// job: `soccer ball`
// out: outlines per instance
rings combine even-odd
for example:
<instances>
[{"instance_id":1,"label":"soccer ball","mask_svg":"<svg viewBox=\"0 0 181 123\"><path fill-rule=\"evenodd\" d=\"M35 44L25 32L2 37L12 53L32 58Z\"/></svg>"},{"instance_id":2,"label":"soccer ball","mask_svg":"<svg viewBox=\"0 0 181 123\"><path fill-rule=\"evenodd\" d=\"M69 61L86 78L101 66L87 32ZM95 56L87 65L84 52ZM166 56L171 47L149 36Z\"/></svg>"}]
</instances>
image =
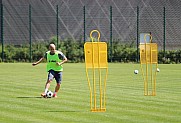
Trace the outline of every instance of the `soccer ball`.
<instances>
[{"instance_id":1,"label":"soccer ball","mask_svg":"<svg viewBox=\"0 0 181 123\"><path fill-rule=\"evenodd\" d=\"M134 74L138 74L139 71L138 70L134 70Z\"/></svg>"},{"instance_id":2,"label":"soccer ball","mask_svg":"<svg viewBox=\"0 0 181 123\"><path fill-rule=\"evenodd\" d=\"M49 91L47 91L46 96L47 98L51 98L53 96L53 92Z\"/></svg>"},{"instance_id":3,"label":"soccer ball","mask_svg":"<svg viewBox=\"0 0 181 123\"><path fill-rule=\"evenodd\" d=\"M160 72L160 70L161 69L157 68L157 72Z\"/></svg>"}]
</instances>

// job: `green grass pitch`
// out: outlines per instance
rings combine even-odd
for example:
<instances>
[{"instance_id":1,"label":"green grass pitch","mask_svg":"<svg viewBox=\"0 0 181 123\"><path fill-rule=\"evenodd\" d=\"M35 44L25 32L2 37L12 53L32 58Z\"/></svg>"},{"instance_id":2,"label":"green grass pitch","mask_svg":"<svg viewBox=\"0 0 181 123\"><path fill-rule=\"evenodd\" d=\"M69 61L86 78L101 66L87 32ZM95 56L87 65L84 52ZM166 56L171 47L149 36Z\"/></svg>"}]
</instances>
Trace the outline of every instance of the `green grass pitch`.
<instances>
[{"instance_id":1,"label":"green grass pitch","mask_svg":"<svg viewBox=\"0 0 181 123\"><path fill-rule=\"evenodd\" d=\"M64 123L69 122L76 123L74 122L89 123L181 123L181 117L181 64L173 64L165 65L163 64L159 65L160 71L157 76L156 96L143 96L143 80L140 71L140 64L131 64L109 63L109 71L107 83L107 105L106 103L107 112L95 113L90 112L89 91L85 71L85 64L81 63L68 63L64 64L63 82L57 98L45 99L40 97L41 92L43 92L45 82L47 78L46 68L46 64L43 63L33 67L30 63L0 63L0 122L3 123ZM53 92L55 85L55 81L53 81L50 88ZM132 72L137 68L140 73L136 75Z\"/></svg>"}]
</instances>

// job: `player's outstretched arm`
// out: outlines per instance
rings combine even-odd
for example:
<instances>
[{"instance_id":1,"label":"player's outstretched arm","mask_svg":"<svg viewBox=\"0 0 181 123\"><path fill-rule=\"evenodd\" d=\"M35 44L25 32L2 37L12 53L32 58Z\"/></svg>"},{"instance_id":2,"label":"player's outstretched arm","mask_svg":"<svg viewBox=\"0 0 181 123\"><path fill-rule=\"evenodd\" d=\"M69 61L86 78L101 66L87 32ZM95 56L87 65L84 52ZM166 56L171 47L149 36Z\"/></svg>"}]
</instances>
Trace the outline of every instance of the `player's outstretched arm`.
<instances>
[{"instance_id":1,"label":"player's outstretched arm","mask_svg":"<svg viewBox=\"0 0 181 123\"><path fill-rule=\"evenodd\" d=\"M40 63L44 58L43 56L41 59L36 62L32 63L33 67L34 66Z\"/></svg>"}]
</instances>

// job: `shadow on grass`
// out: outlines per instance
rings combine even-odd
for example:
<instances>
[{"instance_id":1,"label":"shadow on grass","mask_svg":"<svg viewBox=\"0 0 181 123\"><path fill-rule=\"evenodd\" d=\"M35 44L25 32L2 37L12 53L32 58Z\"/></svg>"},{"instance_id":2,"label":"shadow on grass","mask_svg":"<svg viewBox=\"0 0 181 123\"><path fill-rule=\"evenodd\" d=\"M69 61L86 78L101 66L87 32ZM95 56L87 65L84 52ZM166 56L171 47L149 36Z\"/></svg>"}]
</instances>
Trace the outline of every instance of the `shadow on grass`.
<instances>
[{"instance_id":1,"label":"shadow on grass","mask_svg":"<svg viewBox=\"0 0 181 123\"><path fill-rule=\"evenodd\" d=\"M16 97L19 98L23 99L26 98L24 99L29 98L43 98L39 96L40 97L34 97L36 96L32 97L34 96L30 97L26 96L28 97Z\"/></svg>"}]
</instances>

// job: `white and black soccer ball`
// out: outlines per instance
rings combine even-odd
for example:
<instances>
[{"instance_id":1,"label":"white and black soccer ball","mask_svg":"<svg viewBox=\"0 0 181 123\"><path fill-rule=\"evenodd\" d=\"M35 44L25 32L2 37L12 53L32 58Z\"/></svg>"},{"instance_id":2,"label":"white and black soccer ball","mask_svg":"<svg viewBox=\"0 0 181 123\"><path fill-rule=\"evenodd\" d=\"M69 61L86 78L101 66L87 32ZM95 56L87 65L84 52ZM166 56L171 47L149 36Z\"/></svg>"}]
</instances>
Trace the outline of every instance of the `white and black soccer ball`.
<instances>
[{"instance_id":1,"label":"white and black soccer ball","mask_svg":"<svg viewBox=\"0 0 181 123\"><path fill-rule=\"evenodd\" d=\"M134 74L138 74L139 71L138 70L134 70Z\"/></svg>"},{"instance_id":2,"label":"white and black soccer ball","mask_svg":"<svg viewBox=\"0 0 181 123\"><path fill-rule=\"evenodd\" d=\"M47 98L51 98L53 96L53 92L49 91L47 91L46 96Z\"/></svg>"}]
</instances>

